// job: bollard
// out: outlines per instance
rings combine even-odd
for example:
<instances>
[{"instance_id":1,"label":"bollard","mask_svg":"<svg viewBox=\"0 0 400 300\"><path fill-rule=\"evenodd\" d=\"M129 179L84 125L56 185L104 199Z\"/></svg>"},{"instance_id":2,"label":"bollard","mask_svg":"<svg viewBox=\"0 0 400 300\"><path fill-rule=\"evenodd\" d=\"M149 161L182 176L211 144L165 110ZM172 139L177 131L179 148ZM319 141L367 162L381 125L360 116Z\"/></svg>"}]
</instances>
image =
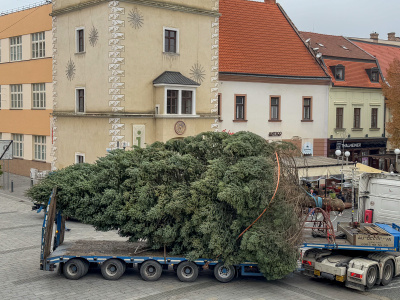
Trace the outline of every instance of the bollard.
<instances>
[{"instance_id":1,"label":"bollard","mask_svg":"<svg viewBox=\"0 0 400 300\"><path fill-rule=\"evenodd\" d=\"M30 186L33 187L33 179L31 179Z\"/></svg>"},{"instance_id":2,"label":"bollard","mask_svg":"<svg viewBox=\"0 0 400 300\"><path fill-rule=\"evenodd\" d=\"M13 180L11 180L11 192L13 192Z\"/></svg>"}]
</instances>

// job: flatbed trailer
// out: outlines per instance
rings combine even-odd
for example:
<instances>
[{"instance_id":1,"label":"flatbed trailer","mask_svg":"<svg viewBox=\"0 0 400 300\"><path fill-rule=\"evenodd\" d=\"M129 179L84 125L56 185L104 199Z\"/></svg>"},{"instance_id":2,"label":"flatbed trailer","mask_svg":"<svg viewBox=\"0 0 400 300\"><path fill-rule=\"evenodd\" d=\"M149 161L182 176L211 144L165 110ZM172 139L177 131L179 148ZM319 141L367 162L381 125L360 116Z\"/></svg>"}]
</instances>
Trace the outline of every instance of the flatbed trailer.
<instances>
[{"instance_id":1,"label":"flatbed trailer","mask_svg":"<svg viewBox=\"0 0 400 300\"><path fill-rule=\"evenodd\" d=\"M199 270L206 269L212 269L216 278L219 282L229 282L236 276L264 276L259 270L256 263L248 262L236 265L224 265L223 261L201 258L191 261L183 256L169 256L166 251L156 251L148 249L145 242L129 243L131 242L82 240L74 241L64 241L65 227L65 220L60 212L56 210L56 202L53 191L45 211L42 232L40 270L55 271L57 265L59 272L69 279L76 280L86 275L90 267L99 267L104 278L110 280L117 280L122 276L127 268L138 268L142 278L147 281L154 281L159 279L163 270L173 269L181 281L188 282L195 281L198 276ZM52 228L55 223L56 228Z\"/></svg>"}]
</instances>

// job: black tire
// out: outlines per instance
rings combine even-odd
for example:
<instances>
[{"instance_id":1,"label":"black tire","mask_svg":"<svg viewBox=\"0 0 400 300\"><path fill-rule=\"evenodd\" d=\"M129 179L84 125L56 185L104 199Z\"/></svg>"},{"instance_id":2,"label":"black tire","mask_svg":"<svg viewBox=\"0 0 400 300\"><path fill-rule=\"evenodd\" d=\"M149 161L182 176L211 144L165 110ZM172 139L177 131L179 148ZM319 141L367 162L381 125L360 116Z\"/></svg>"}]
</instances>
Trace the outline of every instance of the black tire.
<instances>
[{"instance_id":1,"label":"black tire","mask_svg":"<svg viewBox=\"0 0 400 300\"><path fill-rule=\"evenodd\" d=\"M389 261L386 261L383 267L382 278L381 285L385 286L386 285L387 285L392 281L394 272L394 264L392 260L387 260Z\"/></svg>"},{"instance_id":2,"label":"black tire","mask_svg":"<svg viewBox=\"0 0 400 300\"><path fill-rule=\"evenodd\" d=\"M66 278L72 280L77 280L83 276L85 270L85 266L84 263L79 259L75 258L69 260L64 264L63 269L63 273Z\"/></svg>"},{"instance_id":3,"label":"black tire","mask_svg":"<svg viewBox=\"0 0 400 300\"><path fill-rule=\"evenodd\" d=\"M226 283L230 281L234 278L235 274L235 267L231 265L229 266L225 266L224 263L221 262L217 264L214 269L214 275L217 280L221 282Z\"/></svg>"},{"instance_id":4,"label":"black tire","mask_svg":"<svg viewBox=\"0 0 400 300\"><path fill-rule=\"evenodd\" d=\"M146 261L141 265L140 269L140 273L143 280L148 281L155 281L159 279L162 273L162 267L158 262L154 261Z\"/></svg>"},{"instance_id":5,"label":"black tire","mask_svg":"<svg viewBox=\"0 0 400 300\"><path fill-rule=\"evenodd\" d=\"M84 265L84 269L82 275L82 277L86 275L88 273L89 269L89 262L85 260L83 261L84 260L80 260L82 261Z\"/></svg>"},{"instance_id":6,"label":"black tire","mask_svg":"<svg viewBox=\"0 0 400 300\"><path fill-rule=\"evenodd\" d=\"M366 273L366 285L368 289L372 288L376 283L378 278L378 269L376 265L369 267Z\"/></svg>"},{"instance_id":7,"label":"black tire","mask_svg":"<svg viewBox=\"0 0 400 300\"><path fill-rule=\"evenodd\" d=\"M196 280L197 279L199 270L197 265L195 263L187 261L183 261L185 262L180 263L177 268L177 275L180 281L185 282L192 282Z\"/></svg>"},{"instance_id":8,"label":"black tire","mask_svg":"<svg viewBox=\"0 0 400 300\"><path fill-rule=\"evenodd\" d=\"M110 259L106 261L101 265L101 272L104 278L108 280L117 280L124 274L125 270L125 268L124 263L117 259Z\"/></svg>"}]
</instances>

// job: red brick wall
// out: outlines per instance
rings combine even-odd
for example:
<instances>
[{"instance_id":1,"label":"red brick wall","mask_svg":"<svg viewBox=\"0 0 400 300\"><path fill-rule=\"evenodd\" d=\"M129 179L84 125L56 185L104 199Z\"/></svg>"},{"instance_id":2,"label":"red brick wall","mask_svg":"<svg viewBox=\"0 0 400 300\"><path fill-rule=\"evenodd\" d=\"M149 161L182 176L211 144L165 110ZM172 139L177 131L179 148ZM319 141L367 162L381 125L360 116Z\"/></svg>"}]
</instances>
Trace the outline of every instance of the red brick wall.
<instances>
[{"instance_id":1,"label":"red brick wall","mask_svg":"<svg viewBox=\"0 0 400 300\"><path fill-rule=\"evenodd\" d=\"M50 163L35 161L13 158L15 159L13 159L9 161L10 173L30 177L30 169L33 168L40 170L38 171L51 170L51 165ZM7 171L8 173L8 161L5 161L5 167L2 163L1 165L2 169L3 172Z\"/></svg>"}]
</instances>

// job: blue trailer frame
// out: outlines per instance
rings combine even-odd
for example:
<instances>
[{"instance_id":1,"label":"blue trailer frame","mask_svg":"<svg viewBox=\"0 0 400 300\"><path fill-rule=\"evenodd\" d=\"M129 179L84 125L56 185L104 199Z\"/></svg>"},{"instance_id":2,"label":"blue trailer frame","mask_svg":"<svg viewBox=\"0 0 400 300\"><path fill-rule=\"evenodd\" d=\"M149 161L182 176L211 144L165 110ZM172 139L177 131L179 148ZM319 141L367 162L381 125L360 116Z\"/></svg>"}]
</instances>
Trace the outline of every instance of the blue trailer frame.
<instances>
[{"instance_id":1,"label":"blue trailer frame","mask_svg":"<svg viewBox=\"0 0 400 300\"><path fill-rule=\"evenodd\" d=\"M356 250L374 252L400 252L400 226L394 223L390 226L385 224L375 223L374 224L388 232L388 233L394 237L394 247L385 247L365 246L349 245L317 243L304 243L302 247L311 248L317 248L329 250Z\"/></svg>"},{"instance_id":2,"label":"blue trailer frame","mask_svg":"<svg viewBox=\"0 0 400 300\"><path fill-rule=\"evenodd\" d=\"M80 256L62 255L53 255L51 254L47 257L45 257L45 244L52 241L46 241L46 231L48 227L49 217L49 213L51 202L56 200L53 197L54 190L50 196L45 212L42 228L41 244L40 267L41 270L50 271L55 271L55 265L66 263L68 260L76 258L83 259L90 263L99 264L99 265L110 259L118 259L125 262L127 264L141 264L147 261L155 261L161 264L164 268L168 268L169 265L173 266L190 260L184 257L150 256L122 256L100 255L84 255ZM264 275L259 271L256 263L248 262L235 265L236 275L259 277ZM61 246L62 222L62 212L57 210L55 218L56 228L53 243L53 253ZM193 261L198 267L203 268L214 267L222 261L216 260L200 258Z\"/></svg>"}]
</instances>

